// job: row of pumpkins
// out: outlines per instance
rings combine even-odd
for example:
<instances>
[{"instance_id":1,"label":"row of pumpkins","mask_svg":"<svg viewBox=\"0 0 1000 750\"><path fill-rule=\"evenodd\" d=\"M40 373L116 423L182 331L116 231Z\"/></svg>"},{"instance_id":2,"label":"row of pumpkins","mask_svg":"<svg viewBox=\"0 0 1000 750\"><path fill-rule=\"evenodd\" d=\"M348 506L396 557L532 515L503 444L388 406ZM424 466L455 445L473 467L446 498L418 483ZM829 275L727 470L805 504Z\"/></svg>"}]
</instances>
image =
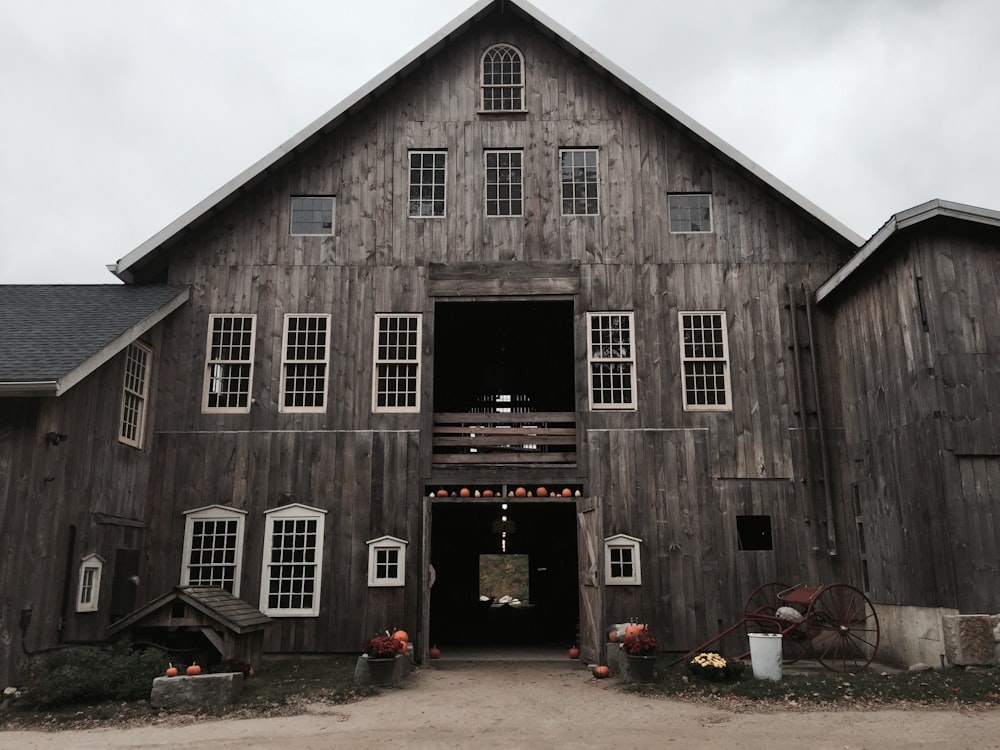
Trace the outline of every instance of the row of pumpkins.
<instances>
[{"instance_id":1,"label":"row of pumpkins","mask_svg":"<svg viewBox=\"0 0 1000 750\"><path fill-rule=\"evenodd\" d=\"M564 488L560 491L550 491L544 487L539 487L533 491L522 487L517 487L516 489L508 491L507 497L566 497L582 497L581 490L574 491L569 488ZM502 491L495 491L491 489L481 490L477 489L473 490L464 487L459 490L450 492L445 489L439 489L435 492L431 492L429 496L441 498L450 497L461 497L466 498L470 497L483 498L502 497Z\"/></svg>"}]
</instances>

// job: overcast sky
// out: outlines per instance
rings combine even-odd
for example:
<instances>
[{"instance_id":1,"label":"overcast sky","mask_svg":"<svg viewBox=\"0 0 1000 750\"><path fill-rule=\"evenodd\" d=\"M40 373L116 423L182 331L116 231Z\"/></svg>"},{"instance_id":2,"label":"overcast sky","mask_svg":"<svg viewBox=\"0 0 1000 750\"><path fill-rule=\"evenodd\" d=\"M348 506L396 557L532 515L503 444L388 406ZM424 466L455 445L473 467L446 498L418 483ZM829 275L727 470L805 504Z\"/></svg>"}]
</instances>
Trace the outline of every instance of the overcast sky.
<instances>
[{"instance_id":1,"label":"overcast sky","mask_svg":"<svg viewBox=\"0 0 1000 750\"><path fill-rule=\"evenodd\" d=\"M0 0L0 283L114 283L105 266L116 261L349 95L469 7L471 0L365 0L167 0ZM536 0L535 7L861 236L868 237L894 213L936 197L1000 210L1000 3L991 0Z\"/></svg>"}]
</instances>

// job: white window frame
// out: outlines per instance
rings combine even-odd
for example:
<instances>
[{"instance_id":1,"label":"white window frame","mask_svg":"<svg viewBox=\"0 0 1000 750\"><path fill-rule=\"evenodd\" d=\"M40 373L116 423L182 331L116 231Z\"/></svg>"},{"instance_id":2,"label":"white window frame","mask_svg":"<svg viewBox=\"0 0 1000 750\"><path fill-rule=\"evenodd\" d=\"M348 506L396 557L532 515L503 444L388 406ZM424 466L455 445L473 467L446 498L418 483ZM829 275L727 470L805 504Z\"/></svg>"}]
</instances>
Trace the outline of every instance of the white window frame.
<instances>
[{"instance_id":1,"label":"white window frame","mask_svg":"<svg viewBox=\"0 0 1000 750\"><path fill-rule=\"evenodd\" d=\"M670 193L668 197L668 221L670 234L709 234L714 232L714 219L711 193ZM691 216L693 211L701 211L706 207L699 205L680 205L696 198L698 202L707 201L708 217L708 228L691 228L692 222L701 220Z\"/></svg>"},{"instance_id":2,"label":"white window frame","mask_svg":"<svg viewBox=\"0 0 1000 750\"><path fill-rule=\"evenodd\" d=\"M596 216L600 214L600 189L601 185L600 164L600 149L591 147L582 148L559 148L560 200L562 216ZM593 160L594 180L589 180L586 171L591 167L585 163L581 165L576 163L580 155L586 160L588 154L593 154ZM583 180L576 180L577 169L585 170ZM582 199L587 210L577 212L576 207ZM585 194L582 198L577 195L577 186L583 186ZM588 187L591 183L594 187L594 196L590 196ZM571 189L572 196L566 197L566 189L568 185ZM594 203L594 211L589 210L589 203L592 199ZM571 157L572 164L566 165L566 157Z\"/></svg>"},{"instance_id":3,"label":"white window frame","mask_svg":"<svg viewBox=\"0 0 1000 750\"><path fill-rule=\"evenodd\" d=\"M380 313L375 315L373 353L372 412L419 412L421 391L422 313ZM411 344L387 344L380 346L380 335L384 332L387 336L400 335L398 331L383 331L383 321L393 320L410 319L415 321L415 341ZM412 368L413 389L398 389L390 390L385 386L389 383L398 381L401 377L388 374L392 368ZM413 403L404 405L379 405L380 396L393 397L398 401L401 396L409 397L411 393L413 398ZM385 356L382 352L386 349L392 350L402 347L413 350L414 358L405 358Z\"/></svg>"},{"instance_id":4,"label":"white window frame","mask_svg":"<svg viewBox=\"0 0 1000 750\"><path fill-rule=\"evenodd\" d=\"M101 582L104 560L94 552L81 558L78 576L78 587L76 601L76 612L96 612L99 608Z\"/></svg>"},{"instance_id":5,"label":"white window frame","mask_svg":"<svg viewBox=\"0 0 1000 750\"><path fill-rule=\"evenodd\" d=\"M367 541L369 553L368 560L368 587L399 587L405 585L405 569L407 541L387 535ZM379 561L379 553L396 553L396 560L395 564L397 572L395 576L379 576L380 571L389 563Z\"/></svg>"},{"instance_id":6,"label":"white window frame","mask_svg":"<svg viewBox=\"0 0 1000 750\"><path fill-rule=\"evenodd\" d=\"M640 554L642 539L623 534L618 534L605 539L605 585L641 585L641 558ZM614 551L622 552L627 550L631 556L632 576L612 575L616 564L621 564L621 560L613 561Z\"/></svg>"},{"instance_id":7,"label":"white window frame","mask_svg":"<svg viewBox=\"0 0 1000 750\"><path fill-rule=\"evenodd\" d=\"M480 64L480 113L493 113L526 112L525 91L525 71L524 56L518 48L508 43L499 43L491 46L484 51ZM498 83L493 80L498 73L502 76ZM500 96L492 96L496 92Z\"/></svg>"},{"instance_id":8,"label":"white window frame","mask_svg":"<svg viewBox=\"0 0 1000 750\"><path fill-rule=\"evenodd\" d=\"M331 318L330 314L286 314L284 318L281 354L282 358L278 408L279 412L292 413L322 413L326 412L329 380L330 322ZM322 386L301 394L320 400L318 405L286 405L289 385L310 380L322 380ZM308 335L314 332L317 343L301 343L290 345L289 339L292 320L299 321L322 321L322 325L317 327L315 331L307 331L297 330L296 334ZM314 356L304 356L302 349L315 349ZM296 374L301 368L306 368L312 375ZM322 344L317 342L322 338Z\"/></svg>"},{"instance_id":9,"label":"white window frame","mask_svg":"<svg viewBox=\"0 0 1000 750\"><path fill-rule=\"evenodd\" d=\"M318 617L321 600L324 542L325 510L296 503L265 511L265 524L264 547L262 562L259 610L270 617ZM273 572L282 568L310 568L309 574L296 576L285 580L311 581L312 602L309 607L291 607L269 606L270 587ZM304 560L278 561L271 560L275 552L274 542L278 534L275 528L278 523L315 523L314 542L311 555L306 554ZM297 536L296 530L282 529L281 535Z\"/></svg>"},{"instance_id":10,"label":"white window frame","mask_svg":"<svg viewBox=\"0 0 1000 750\"><path fill-rule=\"evenodd\" d=\"M289 213L289 235L294 236L332 236L335 231L336 197L331 195L297 195L291 197ZM302 223L309 225L319 225L323 231L296 231L296 215L303 219ZM329 219L328 226L326 220L328 215ZM309 216L308 221L303 217Z\"/></svg>"},{"instance_id":11,"label":"white window frame","mask_svg":"<svg viewBox=\"0 0 1000 750\"><path fill-rule=\"evenodd\" d=\"M448 156L446 151L433 149L423 150L408 150L407 159L407 196L408 214L409 218L428 219L439 219L446 218L447 210ZM431 183L423 180L425 170L430 170L432 177ZM414 157L419 157L421 163L414 167ZM434 162L429 166L423 163L429 157ZM426 198L424 194L429 187L432 195ZM442 163L438 167L436 157L442 157ZM437 197L437 187L441 187L441 198ZM424 212L429 203L430 213ZM441 181L436 180L439 172ZM437 209L440 202L440 213Z\"/></svg>"},{"instance_id":12,"label":"white window frame","mask_svg":"<svg viewBox=\"0 0 1000 750\"><path fill-rule=\"evenodd\" d=\"M180 581L181 586L200 586L219 585L214 583L206 583L200 580L192 583L191 568L210 568L233 567L232 588L231 593L235 596L239 597L242 570L246 511L219 505L212 505L185 511L185 526ZM234 558L231 563L200 562L196 564L192 564L192 553L194 549L194 533L196 524L209 522L224 523L236 522L235 537ZM212 551L219 551L219 548L212 547ZM211 538L217 538L218 534L213 534ZM218 587L228 590L224 585ZM224 547L220 550L225 551Z\"/></svg>"},{"instance_id":13,"label":"white window frame","mask_svg":"<svg viewBox=\"0 0 1000 750\"><path fill-rule=\"evenodd\" d=\"M125 357L119 433L118 438L121 443L140 449L143 449L146 432L148 397L152 358L152 348L136 340L127 347Z\"/></svg>"},{"instance_id":14,"label":"white window frame","mask_svg":"<svg viewBox=\"0 0 1000 750\"><path fill-rule=\"evenodd\" d=\"M254 370L254 358L256 339L256 314L213 314L209 315L206 349L206 364L202 406L203 413L249 413L252 403L252 390ZM216 323L236 319L249 322L249 330L243 329L235 335L248 335L249 341L246 358L237 358L222 356L213 357L213 339L215 334L232 337L234 331L216 330ZM246 368L246 390L234 390L224 392L227 400L235 396L237 401L243 400L244 404L218 406L210 405L210 398L213 393L223 393L215 384L226 382L232 377L226 368ZM229 355L235 347L230 344L225 347Z\"/></svg>"},{"instance_id":15,"label":"white window frame","mask_svg":"<svg viewBox=\"0 0 1000 750\"><path fill-rule=\"evenodd\" d=\"M615 311L587 312L588 390L591 410L635 410L636 406L635 325L633 312ZM627 321L628 327L628 340L623 348L627 349L627 353L616 352L611 345L622 342L608 341L595 343L595 336L602 338L613 337L613 328L604 326L604 319L609 317ZM627 379L629 384L627 388L622 384L599 388L595 387L595 378ZM623 394L623 400L619 402L606 402L597 398L598 391L619 392ZM629 392L630 396L628 400L624 400L624 390ZM603 343L602 351L594 352ZM615 367L621 368L618 373L614 372Z\"/></svg>"},{"instance_id":16,"label":"white window frame","mask_svg":"<svg viewBox=\"0 0 1000 750\"><path fill-rule=\"evenodd\" d=\"M727 321L725 311L678 311L678 324L680 339L680 347L682 402L684 411L732 411L732 403ZM697 329L686 327L686 316L699 316L715 318L719 324L710 329L721 332L721 340L706 343L693 341L688 342L689 332L692 336L695 330L706 331L703 326ZM724 382L722 389L716 388L710 389L703 387L690 389L691 379L702 379L709 377L719 377L719 373L695 372L713 364L717 366L721 365L721 376ZM711 390L712 393L724 393L725 403L697 403L697 393L707 393ZM709 355L696 349L700 346L710 346L718 348Z\"/></svg>"},{"instance_id":17,"label":"white window frame","mask_svg":"<svg viewBox=\"0 0 1000 750\"><path fill-rule=\"evenodd\" d=\"M488 218L522 217L524 208L523 171L523 149L485 149L484 154L484 215ZM498 160L507 156L508 166L490 165L491 156ZM499 179L504 174L508 175L506 181ZM516 181L511 178L516 171L517 177ZM517 212L511 208L516 202ZM507 208L506 212L500 211L503 206ZM506 192L506 196L500 197L502 192ZM510 164L516 160L516 167ZM494 194L491 198L491 188Z\"/></svg>"}]
</instances>

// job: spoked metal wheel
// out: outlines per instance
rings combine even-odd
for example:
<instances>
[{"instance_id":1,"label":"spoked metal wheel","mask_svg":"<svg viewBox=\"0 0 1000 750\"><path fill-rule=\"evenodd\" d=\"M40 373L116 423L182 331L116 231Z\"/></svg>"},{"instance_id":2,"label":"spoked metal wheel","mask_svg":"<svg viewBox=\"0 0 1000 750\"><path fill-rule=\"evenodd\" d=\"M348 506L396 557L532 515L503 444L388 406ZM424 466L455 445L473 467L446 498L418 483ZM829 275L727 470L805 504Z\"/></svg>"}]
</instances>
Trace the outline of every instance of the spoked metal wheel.
<instances>
[{"instance_id":1,"label":"spoked metal wheel","mask_svg":"<svg viewBox=\"0 0 1000 750\"><path fill-rule=\"evenodd\" d=\"M809 639L816 659L827 668L833 671L848 673L860 672L869 666L876 654L880 637L878 620L872 603L861 591L847 584L832 584L825 587L816 595L806 614Z\"/></svg>"}]
</instances>

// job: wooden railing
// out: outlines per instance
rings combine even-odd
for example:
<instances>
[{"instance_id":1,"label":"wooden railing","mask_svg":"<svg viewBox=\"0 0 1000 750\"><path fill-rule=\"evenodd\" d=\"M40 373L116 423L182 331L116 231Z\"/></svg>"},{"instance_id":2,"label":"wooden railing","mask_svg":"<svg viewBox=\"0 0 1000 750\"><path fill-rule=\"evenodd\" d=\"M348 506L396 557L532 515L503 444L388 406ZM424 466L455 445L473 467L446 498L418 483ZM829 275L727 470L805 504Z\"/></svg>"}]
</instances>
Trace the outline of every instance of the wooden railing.
<instances>
[{"instance_id":1,"label":"wooden railing","mask_svg":"<svg viewBox=\"0 0 1000 750\"><path fill-rule=\"evenodd\" d=\"M576 462L576 418L574 412L462 413L434 413L433 418L433 462L437 464L523 464L546 463L572 464Z\"/></svg>"}]
</instances>

